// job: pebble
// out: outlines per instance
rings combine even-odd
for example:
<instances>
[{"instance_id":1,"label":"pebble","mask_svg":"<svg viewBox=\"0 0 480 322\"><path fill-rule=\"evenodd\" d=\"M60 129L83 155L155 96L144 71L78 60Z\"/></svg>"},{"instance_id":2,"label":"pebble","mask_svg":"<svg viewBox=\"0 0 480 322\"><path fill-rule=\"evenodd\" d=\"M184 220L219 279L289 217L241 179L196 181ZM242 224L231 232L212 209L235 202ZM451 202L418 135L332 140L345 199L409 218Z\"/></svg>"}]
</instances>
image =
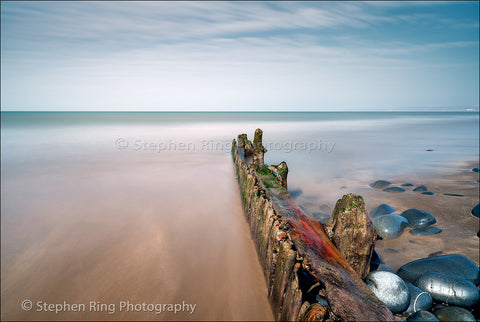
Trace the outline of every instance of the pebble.
<instances>
[{"instance_id":1,"label":"pebble","mask_svg":"<svg viewBox=\"0 0 480 322\"><path fill-rule=\"evenodd\" d=\"M384 203L385 204L381 204L371 211L370 215L372 219L373 218L378 217L378 216L388 214L395 212L395 209L389 205Z\"/></svg>"},{"instance_id":2,"label":"pebble","mask_svg":"<svg viewBox=\"0 0 480 322\"><path fill-rule=\"evenodd\" d=\"M380 255L376 249L374 249L372 254L371 261L370 260L371 264L372 264L377 266L384 263Z\"/></svg>"},{"instance_id":3,"label":"pebble","mask_svg":"<svg viewBox=\"0 0 480 322\"><path fill-rule=\"evenodd\" d=\"M376 271L369 273L365 280L366 284L378 298L380 300L394 313L402 312L409 306L410 298L408 288L403 280L395 274L385 271Z\"/></svg>"},{"instance_id":4,"label":"pebble","mask_svg":"<svg viewBox=\"0 0 480 322\"><path fill-rule=\"evenodd\" d=\"M308 215L309 212L308 211L303 205L298 203L298 205L305 213L306 214Z\"/></svg>"},{"instance_id":5,"label":"pebble","mask_svg":"<svg viewBox=\"0 0 480 322\"><path fill-rule=\"evenodd\" d=\"M424 191L428 191L428 188L426 186L422 185L423 186L419 186L413 189L413 191L417 191L420 192Z\"/></svg>"},{"instance_id":6,"label":"pebble","mask_svg":"<svg viewBox=\"0 0 480 322\"><path fill-rule=\"evenodd\" d=\"M316 299L317 303L318 303L323 306L329 306L327 299L325 297L318 295L316 295Z\"/></svg>"},{"instance_id":7,"label":"pebble","mask_svg":"<svg viewBox=\"0 0 480 322\"><path fill-rule=\"evenodd\" d=\"M408 288L410 296L410 302L408 307L403 313L404 316L408 316L409 314L414 313L420 311L426 311L430 310L433 304L433 300L431 296L426 292L410 283L407 282L406 284Z\"/></svg>"},{"instance_id":8,"label":"pebble","mask_svg":"<svg viewBox=\"0 0 480 322\"><path fill-rule=\"evenodd\" d=\"M401 216L389 214L384 215L374 218L372 221L375 227L377 233L381 238L386 239L394 239L399 237L404 231L405 227L409 226L408 220Z\"/></svg>"},{"instance_id":9,"label":"pebble","mask_svg":"<svg viewBox=\"0 0 480 322\"><path fill-rule=\"evenodd\" d=\"M430 294L434 300L443 302L449 304L464 307L472 307L480 301L480 296L479 291L473 283L464 279L436 272L427 272L419 277L416 286L424 290Z\"/></svg>"},{"instance_id":10,"label":"pebble","mask_svg":"<svg viewBox=\"0 0 480 322\"><path fill-rule=\"evenodd\" d=\"M464 195L462 194L448 193L443 193L443 195L451 196L464 197Z\"/></svg>"},{"instance_id":11,"label":"pebble","mask_svg":"<svg viewBox=\"0 0 480 322\"><path fill-rule=\"evenodd\" d=\"M467 310L463 308L454 306L448 306L450 307L445 307L438 309L434 311L434 315L440 320L438 321L473 321L471 322L477 321L475 317Z\"/></svg>"},{"instance_id":12,"label":"pebble","mask_svg":"<svg viewBox=\"0 0 480 322\"><path fill-rule=\"evenodd\" d=\"M434 192L428 191L424 191L426 192L422 192L421 194L428 195L434 195Z\"/></svg>"},{"instance_id":13,"label":"pebble","mask_svg":"<svg viewBox=\"0 0 480 322\"><path fill-rule=\"evenodd\" d=\"M320 205L318 209L321 211L329 213L331 213L332 209L331 208L328 204L323 204L321 205Z\"/></svg>"},{"instance_id":14,"label":"pebble","mask_svg":"<svg viewBox=\"0 0 480 322\"><path fill-rule=\"evenodd\" d=\"M405 183L400 186L403 186L410 187L415 186L411 183Z\"/></svg>"},{"instance_id":15,"label":"pebble","mask_svg":"<svg viewBox=\"0 0 480 322\"><path fill-rule=\"evenodd\" d=\"M386 271L392 273L394 273L394 271L389 267L383 264L379 264L375 270L376 271Z\"/></svg>"},{"instance_id":16,"label":"pebble","mask_svg":"<svg viewBox=\"0 0 480 322\"><path fill-rule=\"evenodd\" d=\"M477 204L472 210L471 212L474 216L479 217L480 217L480 204Z\"/></svg>"},{"instance_id":17,"label":"pebble","mask_svg":"<svg viewBox=\"0 0 480 322\"><path fill-rule=\"evenodd\" d=\"M295 199L303 193L304 192L300 189L296 189L294 190L288 191L293 199Z\"/></svg>"},{"instance_id":18,"label":"pebble","mask_svg":"<svg viewBox=\"0 0 480 322\"><path fill-rule=\"evenodd\" d=\"M313 219L320 222L320 223L325 224L330 218L332 216L328 213L321 211L316 211L311 214L312 219Z\"/></svg>"},{"instance_id":19,"label":"pebble","mask_svg":"<svg viewBox=\"0 0 480 322\"><path fill-rule=\"evenodd\" d=\"M405 192L406 190L406 189L399 187L390 187L383 189L383 191L388 192Z\"/></svg>"},{"instance_id":20,"label":"pebble","mask_svg":"<svg viewBox=\"0 0 480 322\"><path fill-rule=\"evenodd\" d=\"M480 168L473 168L472 171L475 172L480 172Z\"/></svg>"},{"instance_id":21,"label":"pebble","mask_svg":"<svg viewBox=\"0 0 480 322\"><path fill-rule=\"evenodd\" d=\"M409 224L415 228L419 228L435 224L437 222L436 221L435 217L431 214L423 210L413 208L405 211L399 215L407 219Z\"/></svg>"},{"instance_id":22,"label":"pebble","mask_svg":"<svg viewBox=\"0 0 480 322\"><path fill-rule=\"evenodd\" d=\"M409 233L414 236L424 236L436 234L443 232L441 231L443 230L435 226L425 226L427 227L416 228L411 230Z\"/></svg>"},{"instance_id":23,"label":"pebble","mask_svg":"<svg viewBox=\"0 0 480 322\"><path fill-rule=\"evenodd\" d=\"M458 254L452 254L450 255L446 255L429 258L425 258L413 261L406 264L399 268L397 274L406 281L415 284L416 280L423 274L427 272L437 272L461 278L468 280L478 286L480 282L480 270L476 264L465 256Z\"/></svg>"},{"instance_id":24,"label":"pebble","mask_svg":"<svg viewBox=\"0 0 480 322\"><path fill-rule=\"evenodd\" d=\"M391 248L387 248L386 250L385 248L385 252L392 253L399 253L399 251Z\"/></svg>"},{"instance_id":25,"label":"pebble","mask_svg":"<svg viewBox=\"0 0 480 322\"><path fill-rule=\"evenodd\" d=\"M439 256L443 254L443 251L436 251L438 252L434 252L428 255L428 258L435 257Z\"/></svg>"},{"instance_id":26,"label":"pebble","mask_svg":"<svg viewBox=\"0 0 480 322\"><path fill-rule=\"evenodd\" d=\"M390 182L385 180L378 180L370 184L370 187L375 188L381 188L389 185L393 183Z\"/></svg>"},{"instance_id":27,"label":"pebble","mask_svg":"<svg viewBox=\"0 0 480 322\"><path fill-rule=\"evenodd\" d=\"M407 318L406 321L413 322L423 322L423 321L427 322L431 321L433 322L440 321L435 315L427 311L419 311Z\"/></svg>"}]
</instances>

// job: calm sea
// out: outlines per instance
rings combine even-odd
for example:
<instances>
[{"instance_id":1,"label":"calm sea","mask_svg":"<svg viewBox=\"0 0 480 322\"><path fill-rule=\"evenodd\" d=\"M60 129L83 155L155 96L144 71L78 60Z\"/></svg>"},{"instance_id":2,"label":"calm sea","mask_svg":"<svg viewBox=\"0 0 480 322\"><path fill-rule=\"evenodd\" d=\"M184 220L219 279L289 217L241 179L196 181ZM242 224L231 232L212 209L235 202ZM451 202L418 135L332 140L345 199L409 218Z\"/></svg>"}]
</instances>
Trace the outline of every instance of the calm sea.
<instances>
[{"instance_id":1,"label":"calm sea","mask_svg":"<svg viewBox=\"0 0 480 322\"><path fill-rule=\"evenodd\" d=\"M89 160L100 158L129 158L135 151L135 159L139 158L160 160L169 153L181 154L188 159L199 153L219 154L229 153L230 141L240 133L246 133L252 138L255 128L264 129L264 144L269 151L267 158L271 164L286 160L295 176L308 172L327 176L336 175L347 177L360 172L375 176L389 176L435 170L451 161L479 158L479 114L475 112L370 112L264 113L57 113L3 113L1 121L2 131L2 161L5 165L23 163L59 162L66 157Z\"/></svg>"},{"instance_id":2,"label":"calm sea","mask_svg":"<svg viewBox=\"0 0 480 322\"><path fill-rule=\"evenodd\" d=\"M289 189L298 191L332 207L341 194L341 185L367 184L372 181L400 176L415 178L420 175L448 172L459 161L479 159L479 114L472 112L368 112L270 113L27 113L1 112L1 211L2 319L15 320L88 319L92 320L115 319L133 320L138 319L248 320L271 319L263 278L242 212L230 154L231 141L240 133L247 133L252 140L256 128L263 129L267 163L276 164L285 159L289 167ZM20 305L24 299L54 303L85 303L116 304L116 312L39 312L23 310ZM187 302L198 305L194 313L119 312L119 304L122 300L159 304ZM324 196L314 196L323 190Z\"/></svg>"}]
</instances>

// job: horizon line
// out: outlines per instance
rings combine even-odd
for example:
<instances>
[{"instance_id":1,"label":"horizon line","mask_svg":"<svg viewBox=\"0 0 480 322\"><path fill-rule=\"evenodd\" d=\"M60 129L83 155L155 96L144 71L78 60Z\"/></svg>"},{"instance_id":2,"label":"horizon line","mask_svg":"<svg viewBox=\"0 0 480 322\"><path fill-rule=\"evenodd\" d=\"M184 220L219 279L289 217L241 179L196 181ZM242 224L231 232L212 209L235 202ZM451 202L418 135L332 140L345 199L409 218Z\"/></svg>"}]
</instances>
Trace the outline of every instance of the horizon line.
<instances>
[{"instance_id":1,"label":"horizon line","mask_svg":"<svg viewBox=\"0 0 480 322\"><path fill-rule=\"evenodd\" d=\"M392 109L384 110L386 109L363 109L365 110L355 109L329 110L232 110L228 111L224 110L137 110L139 111L131 110L2 110L0 109L0 113L23 113L21 112L30 113L46 113L50 112L55 113L84 113L82 112L89 113L95 112L104 113L177 113L316 113L329 112L327 113L336 112L340 113L343 112L480 112L480 107L473 107L465 108L461 108L414 108Z\"/></svg>"}]
</instances>

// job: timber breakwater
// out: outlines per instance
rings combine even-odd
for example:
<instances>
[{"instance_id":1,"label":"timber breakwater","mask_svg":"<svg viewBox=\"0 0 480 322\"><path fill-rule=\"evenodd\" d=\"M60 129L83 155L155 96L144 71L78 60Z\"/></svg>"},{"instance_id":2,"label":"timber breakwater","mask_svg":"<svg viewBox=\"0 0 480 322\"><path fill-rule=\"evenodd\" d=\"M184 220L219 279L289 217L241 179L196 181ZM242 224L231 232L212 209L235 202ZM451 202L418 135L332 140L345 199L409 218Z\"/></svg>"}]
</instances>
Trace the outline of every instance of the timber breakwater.
<instances>
[{"instance_id":1,"label":"timber breakwater","mask_svg":"<svg viewBox=\"0 0 480 322\"><path fill-rule=\"evenodd\" d=\"M385 321L394 319L392 312L374 294L362 280L369 272L369 266L376 238L376 234L372 224L366 213L365 205L362 197L348 194L338 201L331 218L325 226L317 221L310 219L291 197L287 190L288 165L284 162L270 166L264 165L264 154L266 150L262 144L262 130L256 129L253 144L245 134L240 134L237 141L233 139L232 156L235 164L244 212L249 225L266 281L269 299L274 316L278 320L302 320L306 321L339 320Z\"/></svg>"}]
</instances>

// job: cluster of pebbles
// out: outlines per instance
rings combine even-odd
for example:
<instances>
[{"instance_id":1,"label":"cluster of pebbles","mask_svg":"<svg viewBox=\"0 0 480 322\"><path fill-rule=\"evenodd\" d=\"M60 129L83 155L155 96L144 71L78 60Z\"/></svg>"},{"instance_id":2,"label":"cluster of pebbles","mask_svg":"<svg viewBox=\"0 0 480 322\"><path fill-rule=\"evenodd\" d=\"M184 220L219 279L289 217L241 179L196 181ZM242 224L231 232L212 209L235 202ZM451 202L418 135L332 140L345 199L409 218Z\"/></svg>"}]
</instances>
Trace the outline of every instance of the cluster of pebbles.
<instances>
[{"instance_id":1,"label":"cluster of pebbles","mask_svg":"<svg viewBox=\"0 0 480 322\"><path fill-rule=\"evenodd\" d=\"M406 183L399 185L397 185L389 181L385 180L378 180L370 184L370 187L377 189L380 189L385 192L389 192L396 193L405 192L412 187L411 191L419 193L425 195L435 195L435 193L429 190L427 186L423 185L417 186L411 183ZM452 193L448 193L444 192L443 195L459 197L464 197L463 194Z\"/></svg>"},{"instance_id":2,"label":"cluster of pebbles","mask_svg":"<svg viewBox=\"0 0 480 322\"><path fill-rule=\"evenodd\" d=\"M399 317L406 318L406 321L477 321L479 312L480 294L478 287L480 283L480 274L478 266L465 256L458 254L447 255L416 260L403 265L395 274L389 267L384 265L376 250L372 258L371 271L365 279L367 285L381 301L383 301L390 310Z\"/></svg>"},{"instance_id":3,"label":"cluster of pebbles","mask_svg":"<svg viewBox=\"0 0 480 322\"><path fill-rule=\"evenodd\" d=\"M410 234L417 236L431 235L443 232L439 227L433 226L436 222L435 218L432 214L420 209L413 208L404 211L398 215L394 214L396 210L387 204L381 204L370 213L378 235L383 239L394 239L400 237L407 227L412 227ZM414 187L413 183L405 183L400 186L390 186L394 183L384 180L378 180L370 184L370 187L389 192L402 192L407 190L402 187ZM412 191L424 194L433 195L434 193L428 190L426 186L422 185L414 188ZM474 216L480 217L479 210L480 204L477 204L471 211ZM443 193L444 195L462 197L465 195L453 193ZM480 231L476 234L480 239Z\"/></svg>"},{"instance_id":4,"label":"cluster of pebbles","mask_svg":"<svg viewBox=\"0 0 480 322\"><path fill-rule=\"evenodd\" d=\"M415 321L480 321L480 271L478 266L468 258L460 254L454 254L439 256L442 252L432 254L427 258L419 259L408 263L402 266L395 272L385 264L375 249L370 266L370 272L364 280L366 284L372 291L394 314L398 320ZM409 233L414 236L423 236L437 234L443 231L436 225L436 219L434 215L424 210L412 208L398 211L387 204L382 204L371 211L370 215L379 239L394 239L400 237L406 229L410 229ZM398 185L386 180L378 180L370 184L373 189L393 193L399 193L409 191L426 195L435 195L424 185L416 186L410 182ZM314 219L323 223L329 221L331 209L326 205L322 205L319 210L313 212L310 216ZM479 217L480 203L471 210L474 216ZM442 193L450 196L463 197L463 195L454 193ZM301 190L293 192L294 198L302 194ZM318 296L318 301L321 305L325 299ZM301 205L299 206L307 213L307 209ZM478 168L471 171L479 172Z\"/></svg>"},{"instance_id":5,"label":"cluster of pebbles","mask_svg":"<svg viewBox=\"0 0 480 322\"><path fill-rule=\"evenodd\" d=\"M375 250L371 266L371 271L364 281L379 299L383 301L392 312L409 321L477 321L480 313L480 293L479 289L480 279L479 267L472 261L463 255L455 254L420 259L408 263L399 268L396 273L383 263L378 254ZM439 227L433 226L436 222L435 216L428 212L420 209L408 209L400 213L388 204L381 204L370 213L371 218L379 237L385 239L394 239L400 237L407 227L411 227L410 234L417 236L437 234L443 231ZM386 192L404 192L409 187L414 187L412 191L423 194L430 195L434 194L424 185L416 187L410 183L406 183L399 186L385 180L378 180L370 184L371 188L380 189ZM472 209L472 215L479 217L479 204ZM459 194L443 193L447 195L463 197Z\"/></svg>"},{"instance_id":6,"label":"cluster of pebbles","mask_svg":"<svg viewBox=\"0 0 480 322\"><path fill-rule=\"evenodd\" d=\"M398 215L393 213L397 211L388 204L381 204L372 211L370 215L378 235L383 239L395 239L402 235L406 227L413 227L409 234L416 236L422 236L436 234L443 232L440 228L433 226L436 222L436 218L430 213L420 209L412 208L404 211Z\"/></svg>"}]
</instances>

